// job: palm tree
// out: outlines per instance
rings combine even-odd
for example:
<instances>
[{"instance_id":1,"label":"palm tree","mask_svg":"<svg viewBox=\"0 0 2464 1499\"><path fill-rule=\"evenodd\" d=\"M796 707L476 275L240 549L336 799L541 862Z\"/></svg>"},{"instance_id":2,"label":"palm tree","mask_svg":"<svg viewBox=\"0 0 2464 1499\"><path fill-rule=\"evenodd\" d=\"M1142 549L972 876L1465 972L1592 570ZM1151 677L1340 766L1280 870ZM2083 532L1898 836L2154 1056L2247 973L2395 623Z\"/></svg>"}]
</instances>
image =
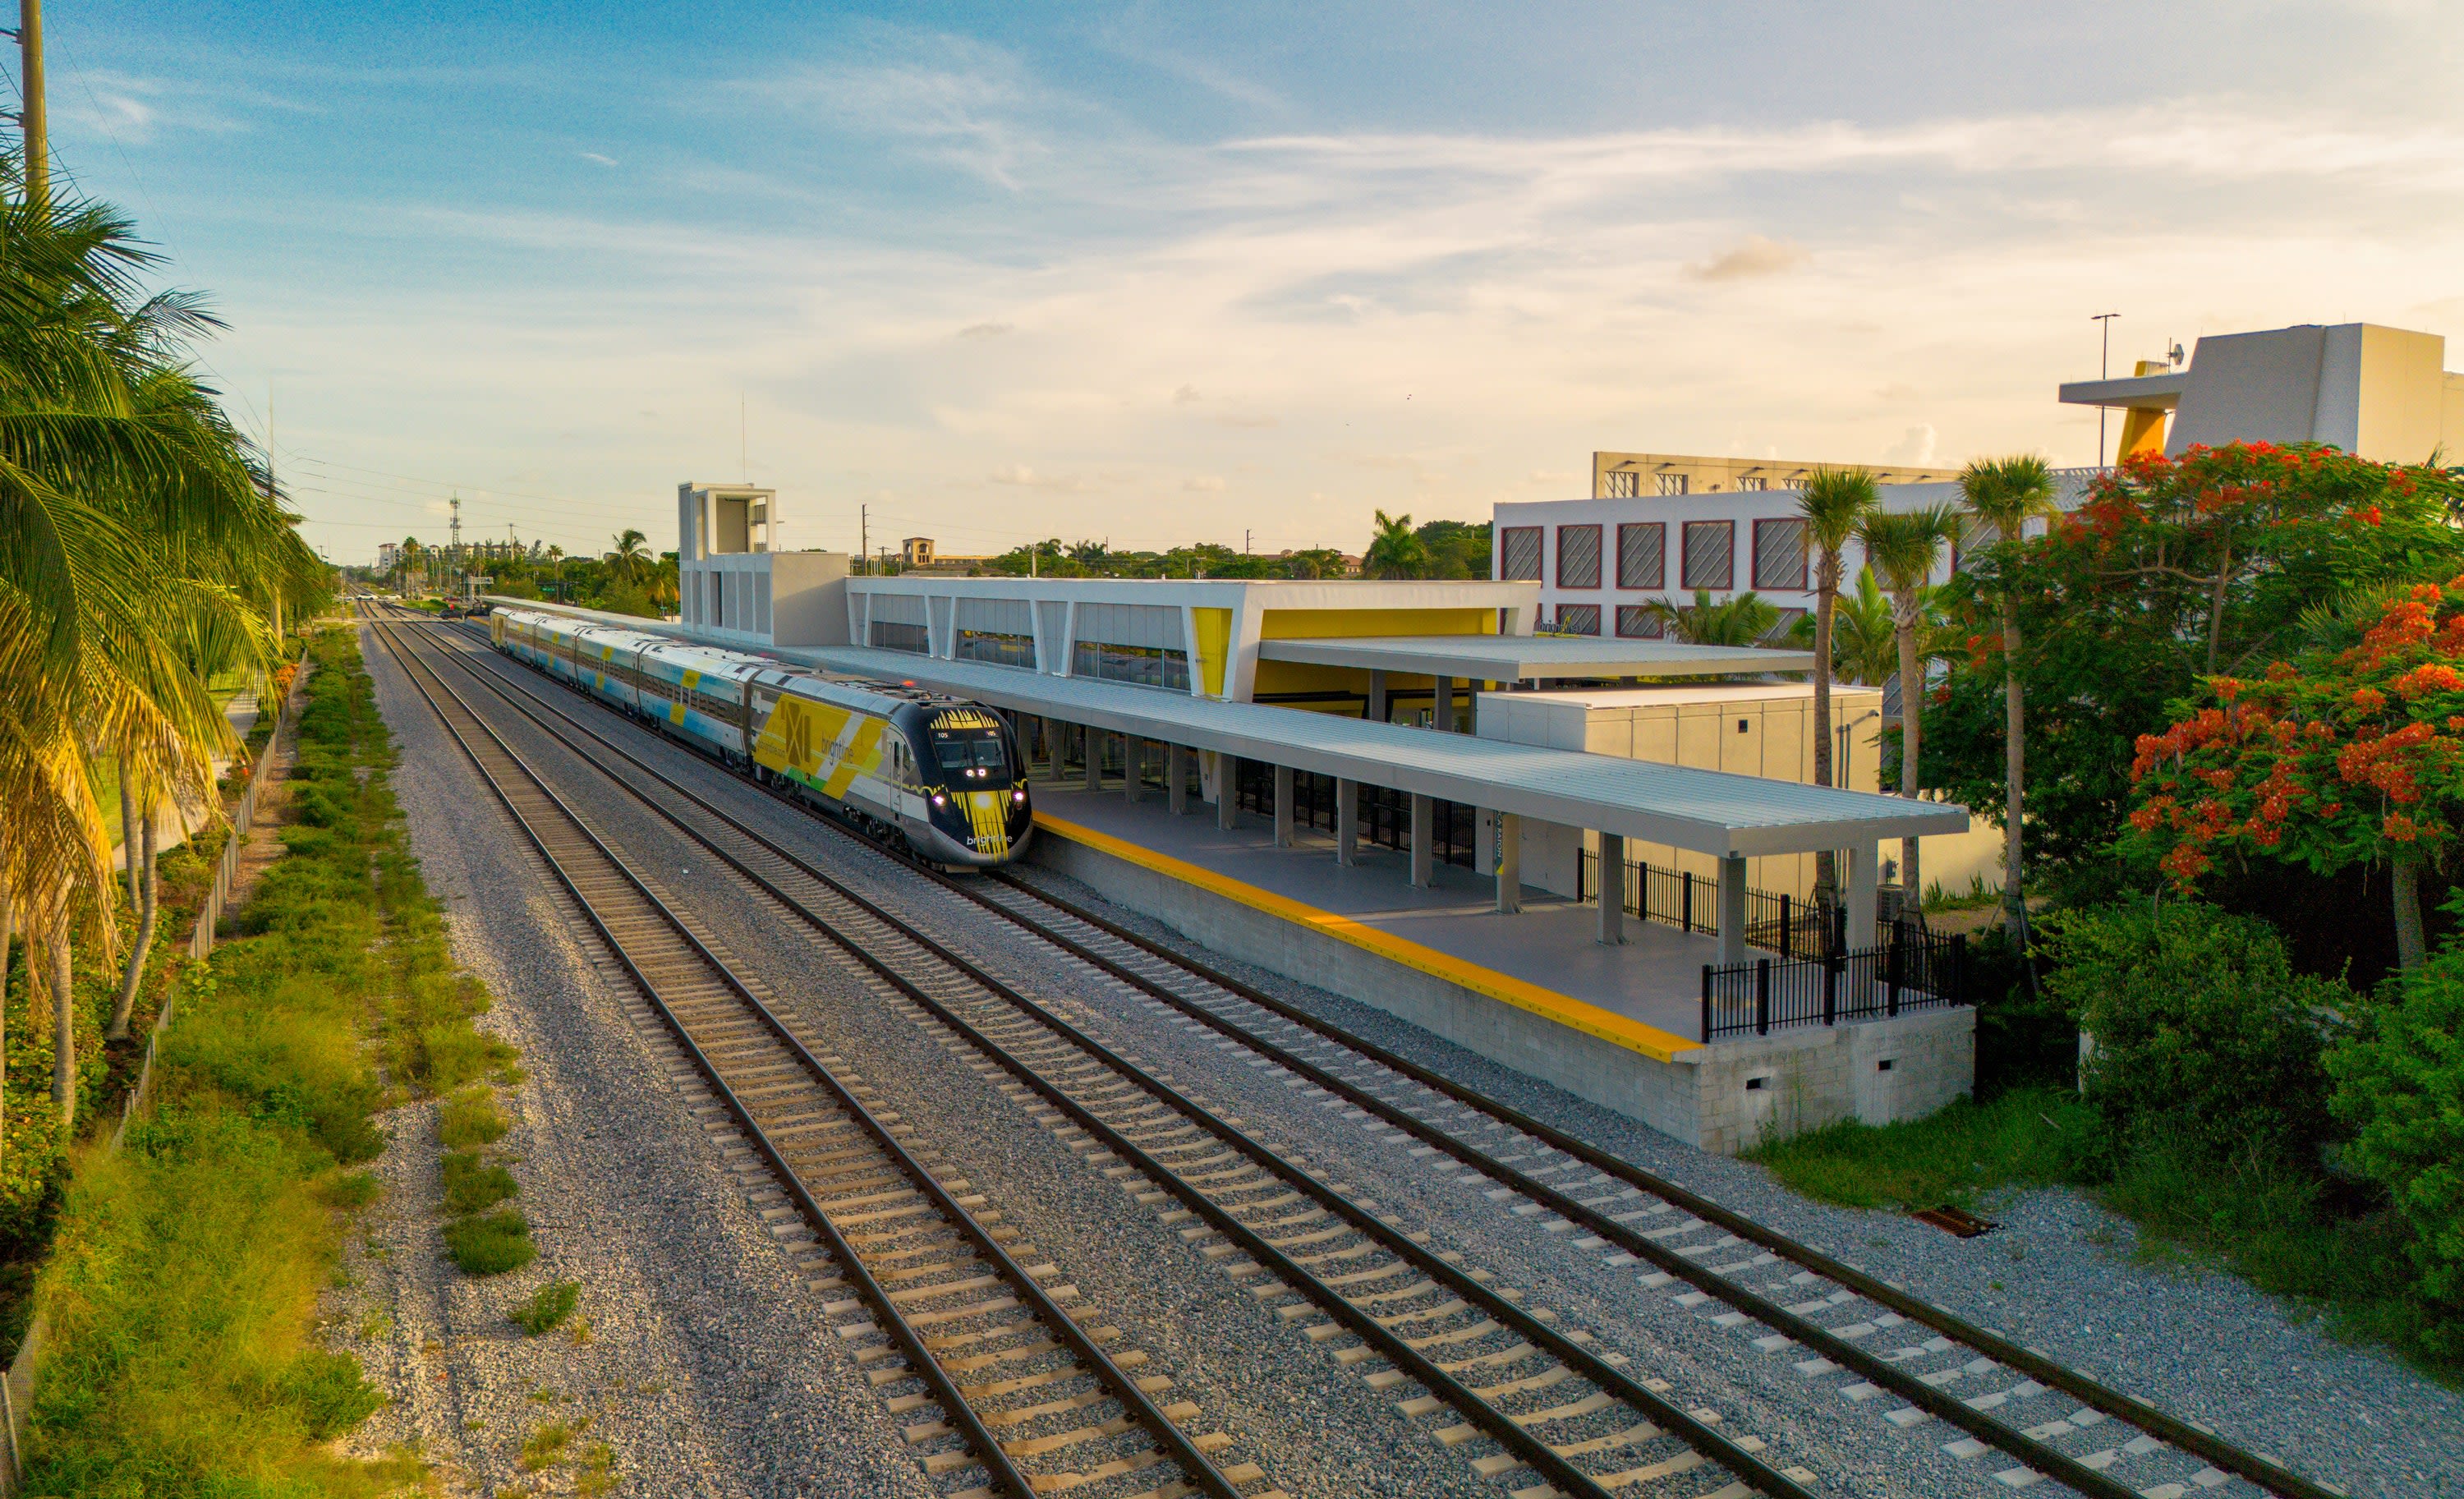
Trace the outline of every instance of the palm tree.
<instances>
[{"instance_id":1,"label":"palm tree","mask_svg":"<svg viewBox=\"0 0 2464 1499\"><path fill-rule=\"evenodd\" d=\"M1834 674L1868 687L1881 687L1897 669L1896 622L1891 605L1881 589L1870 565L1859 568L1854 592L1836 600L1832 658Z\"/></svg>"},{"instance_id":2,"label":"palm tree","mask_svg":"<svg viewBox=\"0 0 2464 1499\"><path fill-rule=\"evenodd\" d=\"M1947 504L1907 511L1871 510L1859 521L1856 534L1868 562L1893 602L1901 712L1901 795L1913 798L1919 794L1925 673L1921 660L1926 587L1944 547L1955 540L1960 523L1958 512ZM1923 898L1918 838L1912 834L1902 839L1902 890L1909 899Z\"/></svg>"},{"instance_id":3,"label":"palm tree","mask_svg":"<svg viewBox=\"0 0 2464 1499\"><path fill-rule=\"evenodd\" d=\"M2019 675L2020 633L2011 570L2016 567L2018 547L2028 519L2055 513L2051 467L2041 455L2022 455L1969 463L1959 477L1961 492L1975 518L1994 526L2002 544L2000 584L1996 589L2001 619L2006 706L2006 779L2004 903L2006 927L2016 949L2024 954L2028 943L2022 879L2023 794L2025 766L2023 685Z\"/></svg>"},{"instance_id":4,"label":"palm tree","mask_svg":"<svg viewBox=\"0 0 2464 1499\"><path fill-rule=\"evenodd\" d=\"M1391 518L1381 510L1375 511L1376 531L1364 556L1363 573L1381 579L1410 579L1425 576L1430 562L1426 544L1414 531L1410 515Z\"/></svg>"},{"instance_id":5,"label":"palm tree","mask_svg":"<svg viewBox=\"0 0 2464 1499\"><path fill-rule=\"evenodd\" d=\"M1662 598L1643 605L1647 612L1661 623L1665 637L1695 645L1751 647L1763 642L1779 623L1781 610L1750 590L1714 604L1707 589L1697 589L1689 606Z\"/></svg>"},{"instance_id":6,"label":"palm tree","mask_svg":"<svg viewBox=\"0 0 2464 1499\"><path fill-rule=\"evenodd\" d=\"M0 159L0 906L27 941L31 1002L49 998L55 1025L53 1094L61 1132L73 1127L77 1078L72 946L85 940L108 954L117 946L107 842L84 767L89 744L115 754L135 804L151 808L166 789L205 785L214 754L232 747L228 725L205 686L216 668L266 662L282 611L310 600L328 578L214 402L180 362L183 342L217 325L185 294L143 295L135 279L151 262L118 215L91 203L27 204L14 159ZM142 883L137 933L148 937Z\"/></svg>"},{"instance_id":7,"label":"palm tree","mask_svg":"<svg viewBox=\"0 0 2464 1499\"><path fill-rule=\"evenodd\" d=\"M1814 630L1813 729L1815 783L1827 787L1835 784L1832 739L1832 692L1834 615L1841 579L1841 553L1862 518L1880 503L1873 474L1863 469L1817 470L1805 484L1798 499L1808 540L1815 554L1816 605ZM1827 850L1817 853L1816 896L1825 898L1837 890L1832 854Z\"/></svg>"},{"instance_id":8,"label":"palm tree","mask_svg":"<svg viewBox=\"0 0 2464 1499\"><path fill-rule=\"evenodd\" d=\"M561 579L561 566L564 551L560 544L550 543L546 548L546 556L554 572L555 582L555 590L554 597L560 602L563 602L563 592Z\"/></svg>"},{"instance_id":9,"label":"palm tree","mask_svg":"<svg viewBox=\"0 0 2464 1499\"><path fill-rule=\"evenodd\" d=\"M615 537L616 546L609 559L611 574L616 580L627 583L638 583L643 573L650 564L650 556L647 548L647 538L641 530L628 528Z\"/></svg>"}]
</instances>

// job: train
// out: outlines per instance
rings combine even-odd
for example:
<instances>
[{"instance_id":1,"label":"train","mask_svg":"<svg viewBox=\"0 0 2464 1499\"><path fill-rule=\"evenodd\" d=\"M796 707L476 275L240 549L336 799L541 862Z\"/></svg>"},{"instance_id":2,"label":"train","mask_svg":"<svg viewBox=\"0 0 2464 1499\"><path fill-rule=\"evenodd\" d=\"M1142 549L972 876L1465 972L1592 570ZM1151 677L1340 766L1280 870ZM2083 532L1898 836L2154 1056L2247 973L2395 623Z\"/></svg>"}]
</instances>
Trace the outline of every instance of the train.
<instances>
[{"instance_id":1,"label":"train","mask_svg":"<svg viewBox=\"0 0 2464 1499\"><path fill-rule=\"evenodd\" d=\"M1023 758L1014 731L1003 717L981 705L897 683L828 677L774 660L542 612L499 608L487 616L490 638L495 650L713 756L730 768L809 805L883 842L901 842L919 859L950 870L987 869L1020 857L1032 834L1032 811Z\"/></svg>"}]
</instances>

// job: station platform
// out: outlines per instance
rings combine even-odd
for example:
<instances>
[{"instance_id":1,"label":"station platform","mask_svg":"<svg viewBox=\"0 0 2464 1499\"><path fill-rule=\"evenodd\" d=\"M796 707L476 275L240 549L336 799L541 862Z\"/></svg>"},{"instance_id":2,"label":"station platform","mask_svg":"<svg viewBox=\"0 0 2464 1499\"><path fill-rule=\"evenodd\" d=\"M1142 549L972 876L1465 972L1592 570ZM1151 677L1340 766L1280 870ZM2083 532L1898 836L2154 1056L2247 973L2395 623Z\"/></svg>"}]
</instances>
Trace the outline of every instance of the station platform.
<instances>
[{"instance_id":1,"label":"station platform","mask_svg":"<svg viewBox=\"0 0 2464 1499\"><path fill-rule=\"evenodd\" d=\"M1526 886L1521 913L1498 913L1493 877L1441 863L1428 889L1409 885L1406 855L1363 844L1356 865L1337 865L1331 835L1300 827L1290 847L1275 846L1270 819L1247 814L1229 831L1199 802L1177 816L1157 789L1131 803L1114 780L1089 792L1075 769L1067 781L1034 780L1037 835L1025 856L1215 951L1371 1005L1508 1067L1706 1149L1732 1154L1764 1139L1845 1117L1883 1124L1930 1113L1972 1086L1973 1011L1962 1008L1701 1041L1701 967L1718 959L1717 940L1649 922L1629 921L1622 946L1598 943L1595 909Z\"/></svg>"},{"instance_id":2,"label":"station platform","mask_svg":"<svg viewBox=\"0 0 2464 1499\"><path fill-rule=\"evenodd\" d=\"M1292 847L1276 847L1268 819L1249 816L1237 830L1220 830L1212 816L1172 815L1159 795L1133 804L1116 792L1089 793L1075 781L1036 785L1039 827L1174 876L1398 961L1666 1061L1700 1045L1700 968L1718 959L1717 939L1639 920L1627 923L1627 943L1613 947L1597 942L1595 909L1526 885L1521 914L1497 913L1494 878L1440 863L1427 889L1408 884L1406 853L1364 844L1355 866L1338 866L1331 833L1297 828Z\"/></svg>"}]
</instances>

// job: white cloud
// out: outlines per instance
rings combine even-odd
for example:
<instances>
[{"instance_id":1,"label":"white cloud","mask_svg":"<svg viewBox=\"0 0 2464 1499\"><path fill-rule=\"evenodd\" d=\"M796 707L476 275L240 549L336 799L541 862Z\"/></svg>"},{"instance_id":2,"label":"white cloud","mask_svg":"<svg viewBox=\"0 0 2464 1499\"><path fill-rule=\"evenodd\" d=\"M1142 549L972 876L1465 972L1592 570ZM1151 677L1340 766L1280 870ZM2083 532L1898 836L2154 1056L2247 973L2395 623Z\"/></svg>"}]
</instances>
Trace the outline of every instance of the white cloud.
<instances>
[{"instance_id":1,"label":"white cloud","mask_svg":"<svg viewBox=\"0 0 2464 1499\"><path fill-rule=\"evenodd\" d=\"M1883 462L1921 468L1933 466L1938 439L1936 430L1929 424L1907 428L1900 439L1881 453Z\"/></svg>"},{"instance_id":2,"label":"white cloud","mask_svg":"<svg viewBox=\"0 0 2464 1499\"><path fill-rule=\"evenodd\" d=\"M1776 241L1758 234L1748 234L1743 240L1702 264L1687 266L1685 275L1694 279L1705 281L1738 280L1783 274L1808 265L1812 257L1803 247L1785 241Z\"/></svg>"},{"instance_id":3,"label":"white cloud","mask_svg":"<svg viewBox=\"0 0 2464 1499\"><path fill-rule=\"evenodd\" d=\"M1200 475L1185 479L1180 487L1186 492L1214 493L1222 492L1226 487L1226 482L1222 477L1215 475Z\"/></svg>"},{"instance_id":4,"label":"white cloud","mask_svg":"<svg viewBox=\"0 0 2464 1499\"><path fill-rule=\"evenodd\" d=\"M581 159L606 167L614 167L620 165L617 159L595 151L578 151L577 156Z\"/></svg>"}]
</instances>

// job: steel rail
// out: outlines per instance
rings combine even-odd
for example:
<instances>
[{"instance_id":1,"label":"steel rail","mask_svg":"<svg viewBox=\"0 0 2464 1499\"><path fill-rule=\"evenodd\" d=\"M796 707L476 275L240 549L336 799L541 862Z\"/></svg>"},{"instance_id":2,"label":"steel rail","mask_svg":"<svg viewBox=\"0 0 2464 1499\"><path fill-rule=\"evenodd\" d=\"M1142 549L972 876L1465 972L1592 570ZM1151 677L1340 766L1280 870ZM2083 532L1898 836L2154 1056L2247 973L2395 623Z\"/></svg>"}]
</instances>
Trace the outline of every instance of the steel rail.
<instances>
[{"instance_id":1,"label":"steel rail","mask_svg":"<svg viewBox=\"0 0 2464 1499\"><path fill-rule=\"evenodd\" d=\"M1036 1316L1161 1445L1186 1479L1218 1499L1241 1499L1240 1489L1214 1464L974 1217L888 1128L703 942L424 659L416 661L585 841L833 1097L983 1259L1024 1293ZM961 1433L987 1472L1022 1499L1038 1492L1033 1480L1019 1468L647 976L434 695L412 679L470 760L643 992L782 1181L802 1213L825 1235L836 1264L855 1276L856 1288L875 1311L877 1320ZM407 666L418 658L380 625L379 635Z\"/></svg>"},{"instance_id":2,"label":"steel rail","mask_svg":"<svg viewBox=\"0 0 2464 1499\"><path fill-rule=\"evenodd\" d=\"M1307 1169L1274 1153L1195 1100L770 839L557 707L522 694L821 887L1192 1121L1263 1168L1290 1180L1366 1237L1605 1391L1761 1492L1788 1499L1812 1499L1807 1490L1732 1441L1352 1201ZM1451 1406L1477 1417L1489 1434L1551 1481L1579 1493L1607 1492L1542 1441L1245 1225L1199 1190L1181 1182L1178 1193L1191 1208L1288 1284L1312 1288L1309 1298ZM1153 1179L1178 1183L1177 1174L874 952L659 803L583 754L577 755L907 998L924 1008ZM459 655L455 663L552 736L559 733L488 673L481 674Z\"/></svg>"},{"instance_id":3,"label":"steel rail","mask_svg":"<svg viewBox=\"0 0 2464 1499\"><path fill-rule=\"evenodd\" d=\"M2342 1499L2335 1491L2261 1454L2248 1451L1922 1299L1412 1060L1001 871L986 876L1465 1107L1473 1108L1626 1185L1639 1189L2056 1390L2285 1499ZM835 830L1281 1065L1640 1258L2030 1466L2099 1499L2136 1499L2136 1490L2039 1441L1672 1250L1338 1075L911 856L824 818ZM690 797L682 785L645 764L644 770Z\"/></svg>"},{"instance_id":4,"label":"steel rail","mask_svg":"<svg viewBox=\"0 0 2464 1499\"><path fill-rule=\"evenodd\" d=\"M1609 1176L1973 1350L2031 1378L2286 1499L2342 1499L2338 1493L2268 1456L2252 1452L1907 1292L1405 1057L997 869L984 875L1465 1107L1473 1108ZM1500 1180L1643 1260L1736 1308L2004 1452L2101 1499L2134 1499L2135 1491L1892 1365L1647 1239L1551 1186L1503 1165L1485 1153L1065 935L906 854L825 818L834 829L1124 982L1296 1071L1463 1163Z\"/></svg>"},{"instance_id":5,"label":"steel rail","mask_svg":"<svg viewBox=\"0 0 2464 1499\"><path fill-rule=\"evenodd\" d=\"M2286 1499L2343 1499L2340 1494L2264 1456L2239 1447L1930 1303L1475 1090L1080 907L1000 871L992 879L1410 1080L1456 1103L1478 1110L1611 1178L1646 1193L2025 1375ZM1297 1070L1309 1068L1314 1080L1428 1143L1658 1265L1762 1320L1747 1302L1757 1299L1697 1266L1671 1264L1666 1251L1546 1183L1529 1179L1391 1103L993 898L907 860L916 871L1120 980ZM1950 1412L1933 1408L1947 1402L1977 1422L1963 1427L1996 1447L2004 1444L1981 1426L2009 1431L1929 1386L1920 1386L1925 1399L1911 1401L1949 1420Z\"/></svg>"}]
</instances>

